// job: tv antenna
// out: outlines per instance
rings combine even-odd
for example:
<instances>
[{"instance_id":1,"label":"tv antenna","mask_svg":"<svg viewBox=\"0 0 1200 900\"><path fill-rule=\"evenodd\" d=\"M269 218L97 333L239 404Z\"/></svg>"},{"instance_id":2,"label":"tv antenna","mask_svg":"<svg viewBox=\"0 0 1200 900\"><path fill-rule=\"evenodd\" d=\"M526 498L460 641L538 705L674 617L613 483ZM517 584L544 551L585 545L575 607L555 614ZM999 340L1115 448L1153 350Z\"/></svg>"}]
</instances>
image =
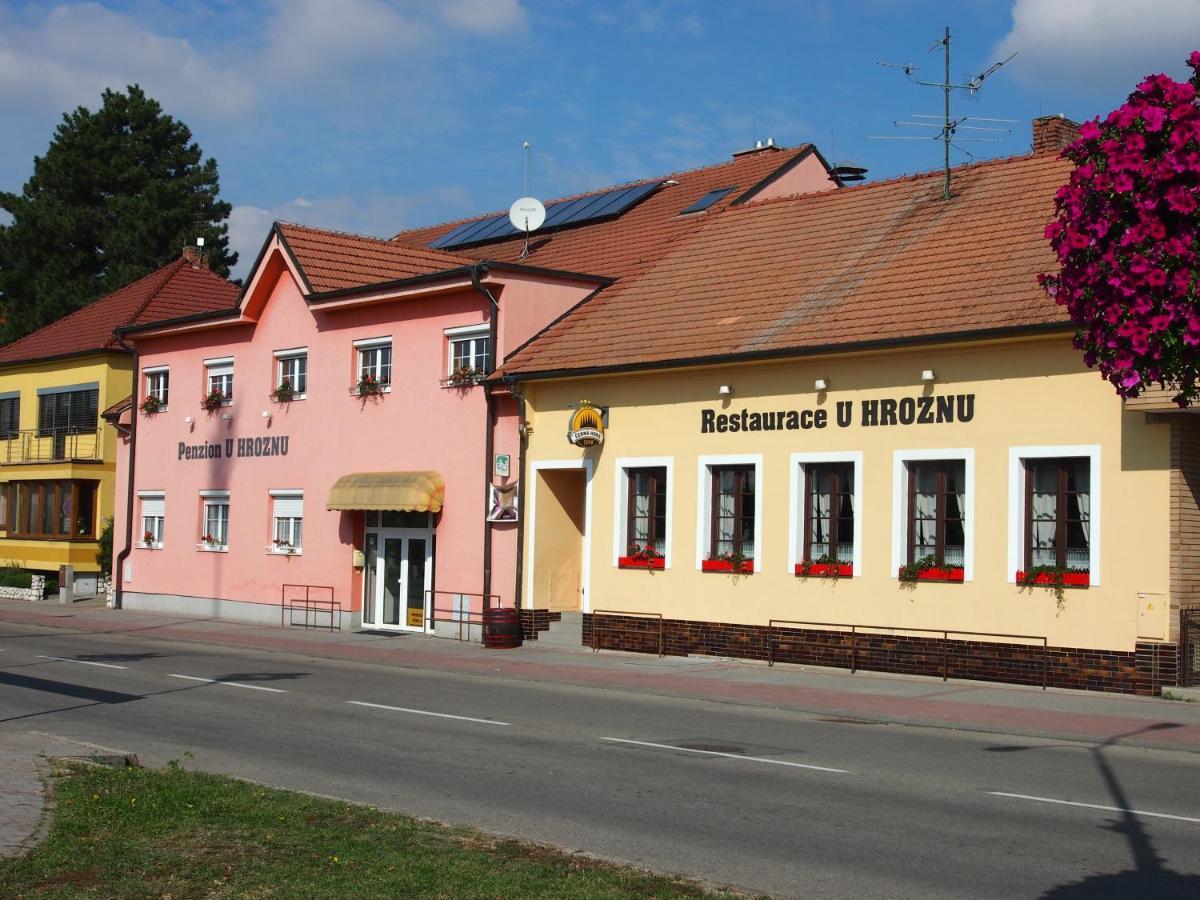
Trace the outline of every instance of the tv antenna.
<instances>
[{"instance_id":1,"label":"tv antenna","mask_svg":"<svg viewBox=\"0 0 1200 900\"><path fill-rule=\"evenodd\" d=\"M529 234L541 227L545 220L546 212L542 203L531 195L531 143L525 140L522 145L525 152L525 195L515 201L510 208L509 219L514 228L524 233L524 247L519 258L523 260L529 255Z\"/></svg>"},{"instance_id":2,"label":"tv antenna","mask_svg":"<svg viewBox=\"0 0 1200 900\"><path fill-rule=\"evenodd\" d=\"M935 128L937 133L928 138L913 136L869 136L869 139L888 140L941 140L944 148L943 200L951 197L950 151L952 146L973 158L972 154L957 145L962 142L999 142L999 137L973 136L986 133L1001 134L1011 133L1011 129L993 126L999 124L1014 124L1017 120L967 116L951 117L951 95L954 90L965 91L969 97L975 97L986 79L993 75L1016 56L1015 52L962 83L951 82L951 31L947 25L944 36L929 47L931 51L940 46L944 52L944 80L940 82L924 80L918 77L918 67L913 63L897 64L881 62L882 66L900 69L915 84L942 90L944 103L942 116L913 114L912 118L932 121L895 121L897 127ZM967 122L986 122L992 124L986 126L968 125ZM970 136L959 136L959 132L970 132Z\"/></svg>"}]
</instances>

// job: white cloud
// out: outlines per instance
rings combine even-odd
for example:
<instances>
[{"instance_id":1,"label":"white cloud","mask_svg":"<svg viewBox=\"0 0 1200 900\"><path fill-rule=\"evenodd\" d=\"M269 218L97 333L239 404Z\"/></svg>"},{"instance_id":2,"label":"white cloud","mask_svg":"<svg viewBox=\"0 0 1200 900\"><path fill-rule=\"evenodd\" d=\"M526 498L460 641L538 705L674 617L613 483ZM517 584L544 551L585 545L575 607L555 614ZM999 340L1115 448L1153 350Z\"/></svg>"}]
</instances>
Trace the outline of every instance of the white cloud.
<instances>
[{"instance_id":1,"label":"white cloud","mask_svg":"<svg viewBox=\"0 0 1200 900\"><path fill-rule=\"evenodd\" d=\"M1012 9L1013 27L996 48L1000 59L1017 50L1020 54L1010 68L1012 75L1030 89L1048 97L1113 91L1115 101L1132 90L1144 75L1165 72L1179 78L1187 72L1184 62L1190 52L1200 46L1200 3L1195 0L1016 0Z\"/></svg>"},{"instance_id":2,"label":"white cloud","mask_svg":"<svg viewBox=\"0 0 1200 900\"><path fill-rule=\"evenodd\" d=\"M40 23L22 24L12 21L0 21L0 107L51 108L66 110L81 104L94 106L103 88L124 89L128 84L139 83L168 108L184 107L214 120L242 116L252 107L255 93L251 80L233 69L206 58L187 41L151 33L132 19L93 3L54 6Z\"/></svg>"},{"instance_id":3,"label":"white cloud","mask_svg":"<svg viewBox=\"0 0 1200 900\"><path fill-rule=\"evenodd\" d=\"M440 15L448 24L482 34L501 34L523 30L527 24L526 14L519 0L443 0L438 6Z\"/></svg>"}]
</instances>

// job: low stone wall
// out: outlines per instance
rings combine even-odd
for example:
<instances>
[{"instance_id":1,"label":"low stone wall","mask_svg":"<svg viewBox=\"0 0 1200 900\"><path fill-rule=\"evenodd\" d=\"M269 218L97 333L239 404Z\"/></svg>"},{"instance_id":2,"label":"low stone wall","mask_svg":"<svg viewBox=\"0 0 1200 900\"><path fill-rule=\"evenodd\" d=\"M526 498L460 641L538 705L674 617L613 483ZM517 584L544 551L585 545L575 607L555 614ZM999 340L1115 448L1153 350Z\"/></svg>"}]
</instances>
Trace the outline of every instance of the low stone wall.
<instances>
[{"instance_id":1,"label":"low stone wall","mask_svg":"<svg viewBox=\"0 0 1200 900\"><path fill-rule=\"evenodd\" d=\"M1178 678L1178 645L1168 643L1139 642L1133 652L1049 646L1044 653L1040 645L903 635L861 632L853 640L849 632L668 619L663 621L666 655L709 655L942 677L943 673L954 678L1158 696L1163 685L1175 685ZM597 648L650 653L658 653L660 619L603 614L601 627L595 630ZM582 644L592 645L595 615L584 613Z\"/></svg>"},{"instance_id":2,"label":"low stone wall","mask_svg":"<svg viewBox=\"0 0 1200 900\"><path fill-rule=\"evenodd\" d=\"M34 602L43 599L45 591L45 577L40 575L32 575L30 588L21 588L0 586L0 599L19 600Z\"/></svg>"}]
</instances>

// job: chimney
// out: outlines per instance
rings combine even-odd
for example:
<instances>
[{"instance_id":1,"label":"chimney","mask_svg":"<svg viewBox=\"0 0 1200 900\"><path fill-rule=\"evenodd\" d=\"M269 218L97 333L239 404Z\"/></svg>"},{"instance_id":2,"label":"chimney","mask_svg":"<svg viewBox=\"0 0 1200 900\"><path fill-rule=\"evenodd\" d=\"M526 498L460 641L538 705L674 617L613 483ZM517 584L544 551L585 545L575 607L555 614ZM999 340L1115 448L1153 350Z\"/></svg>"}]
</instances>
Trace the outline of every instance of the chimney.
<instances>
[{"instance_id":1,"label":"chimney","mask_svg":"<svg viewBox=\"0 0 1200 900\"><path fill-rule=\"evenodd\" d=\"M208 262L203 253L203 238L197 240L197 245L185 245L182 249L182 258L188 261L193 267L200 268L208 268Z\"/></svg>"},{"instance_id":2,"label":"chimney","mask_svg":"<svg viewBox=\"0 0 1200 900\"><path fill-rule=\"evenodd\" d=\"M1032 122L1032 151L1036 154L1046 152L1059 152L1079 138L1080 125L1060 114L1037 117Z\"/></svg>"}]
</instances>

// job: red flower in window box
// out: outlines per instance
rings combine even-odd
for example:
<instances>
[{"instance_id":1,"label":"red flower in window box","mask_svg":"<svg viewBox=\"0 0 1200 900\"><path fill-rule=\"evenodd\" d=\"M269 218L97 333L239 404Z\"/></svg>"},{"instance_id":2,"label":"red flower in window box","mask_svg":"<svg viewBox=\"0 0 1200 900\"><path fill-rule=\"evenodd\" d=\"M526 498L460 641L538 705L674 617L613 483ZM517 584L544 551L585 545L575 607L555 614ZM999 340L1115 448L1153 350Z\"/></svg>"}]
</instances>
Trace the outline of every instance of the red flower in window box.
<instances>
[{"instance_id":1,"label":"red flower in window box","mask_svg":"<svg viewBox=\"0 0 1200 900\"><path fill-rule=\"evenodd\" d=\"M628 555L619 557L619 568L637 568L655 570L661 570L665 568L665 560L663 554L658 551L656 547L651 544L641 545L634 543L628 548Z\"/></svg>"},{"instance_id":2,"label":"red flower in window box","mask_svg":"<svg viewBox=\"0 0 1200 900\"><path fill-rule=\"evenodd\" d=\"M1019 569L1015 579L1018 584L1023 586L1027 585L1073 587L1090 587L1090 573L1086 571L1072 570L1063 570L1056 567L1036 567L1027 573Z\"/></svg>"},{"instance_id":3,"label":"red flower in window box","mask_svg":"<svg viewBox=\"0 0 1200 900\"><path fill-rule=\"evenodd\" d=\"M754 560L739 554L722 554L702 561L702 572L719 572L737 574L752 574L754 570Z\"/></svg>"},{"instance_id":4,"label":"red flower in window box","mask_svg":"<svg viewBox=\"0 0 1200 900\"><path fill-rule=\"evenodd\" d=\"M964 582L964 568L951 566L937 566L932 557L927 557L899 568L898 577L900 581L909 583L921 581L959 583Z\"/></svg>"},{"instance_id":5,"label":"red flower in window box","mask_svg":"<svg viewBox=\"0 0 1200 900\"><path fill-rule=\"evenodd\" d=\"M795 565L795 575L802 577L853 577L853 568L852 564L824 561L813 562L803 561Z\"/></svg>"}]
</instances>

